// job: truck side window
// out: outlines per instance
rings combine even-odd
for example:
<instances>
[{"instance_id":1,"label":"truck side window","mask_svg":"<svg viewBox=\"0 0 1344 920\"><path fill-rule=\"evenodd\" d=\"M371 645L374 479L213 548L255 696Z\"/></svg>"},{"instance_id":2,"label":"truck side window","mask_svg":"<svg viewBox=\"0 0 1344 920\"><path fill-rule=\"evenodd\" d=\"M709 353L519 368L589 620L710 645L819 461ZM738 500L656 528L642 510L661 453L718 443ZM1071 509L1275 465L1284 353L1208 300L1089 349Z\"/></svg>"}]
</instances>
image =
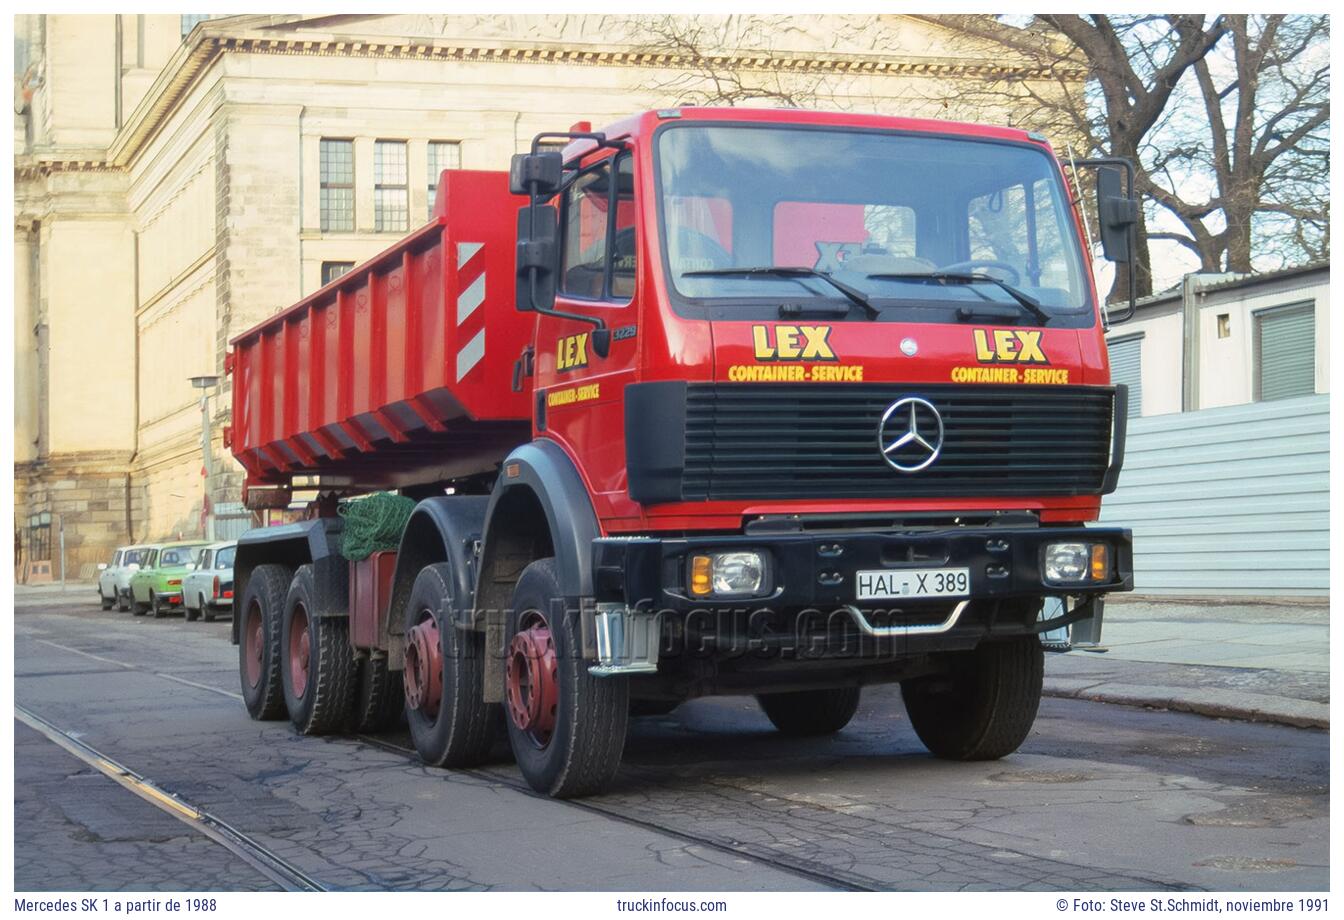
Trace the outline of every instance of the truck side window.
<instances>
[{"instance_id":1,"label":"truck side window","mask_svg":"<svg viewBox=\"0 0 1344 920\"><path fill-rule=\"evenodd\" d=\"M566 193L561 292L589 299L602 298L606 271L608 214L610 202L610 162L579 176Z\"/></svg>"},{"instance_id":2,"label":"truck side window","mask_svg":"<svg viewBox=\"0 0 1344 920\"><path fill-rule=\"evenodd\" d=\"M632 162L629 156L621 156L616 166L614 187L612 180L612 162L608 160L582 174L566 192L564 206L564 233L560 293L592 300L628 300L634 293L635 263L635 218Z\"/></svg>"},{"instance_id":3,"label":"truck side window","mask_svg":"<svg viewBox=\"0 0 1344 920\"><path fill-rule=\"evenodd\" d=\"M628 300L634 296L637 257L636 244L633 163L631 157L624 156L619 159L617 166L616 206L614 216L614 227L610 292L613 299Z\"/></svg>"}]
</instances>

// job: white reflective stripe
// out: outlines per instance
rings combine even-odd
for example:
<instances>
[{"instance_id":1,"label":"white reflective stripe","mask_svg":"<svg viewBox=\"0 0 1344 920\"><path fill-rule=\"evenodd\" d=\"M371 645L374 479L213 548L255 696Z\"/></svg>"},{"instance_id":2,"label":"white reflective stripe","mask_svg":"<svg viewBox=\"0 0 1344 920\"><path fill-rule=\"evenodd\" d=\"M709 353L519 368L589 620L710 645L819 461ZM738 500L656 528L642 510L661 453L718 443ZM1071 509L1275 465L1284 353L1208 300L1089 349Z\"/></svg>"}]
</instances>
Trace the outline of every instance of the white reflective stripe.
<instances>
[{"instance_id":1,"label":"white reflective stripe","mask_svg":"<svg viewBox=\"0 0 1344 920\"><path fill-rule=\"evenodd\" d=\"M483 248L483 243L461 242L457 244L457 268L460 269L478 252Z\"/></svg>"},{"instance_id":2,"label":"white reflective stripe","mask_svg":"<svg viewBox=\"0 0 1344 920\"><path fill-rule=\"evenodd\" d=\"M485 276L483 272L479 277L474 280L459 296L457 300L457 320L459 324L463 323L483 302L485 295Z\"/></svg>"},{"instance_id":3,"label":"white reflective stripe","mask_svg":"<svg viewBox=\"0 0 1344 920\"><path fill-rule=\"evenodd\" d=\"M464 377L483 357L485 345L485 330L482 329L458 352L456 378L460 382Z\"/></svg>"}]
</instances>

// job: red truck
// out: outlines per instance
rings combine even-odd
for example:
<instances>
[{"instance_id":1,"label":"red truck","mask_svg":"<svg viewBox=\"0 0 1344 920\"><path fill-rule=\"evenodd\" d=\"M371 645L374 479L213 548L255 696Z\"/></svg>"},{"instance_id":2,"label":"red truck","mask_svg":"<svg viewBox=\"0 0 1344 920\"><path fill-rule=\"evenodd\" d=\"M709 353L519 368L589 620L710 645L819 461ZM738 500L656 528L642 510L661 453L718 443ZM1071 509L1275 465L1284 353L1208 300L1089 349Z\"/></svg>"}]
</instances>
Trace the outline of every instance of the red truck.
<instances>
[{"instance_id":1,"label":"red truck","mask_svg":"<svg viewBox=\"0 0 1344 920\"><path fill-rule=\"evenodd\" d=\"M1041 632L1098 616L1105 593L1132 589L1131 533L1092 525L1122 466L1126 390L1112 386L1086 231L1064 168L1041 136L1016 129L864 115L684 107L641 113L609 127L543 134L503 172L445 171L430 224L232 342L232 451L245 469L244 502L252 508L288 506L295 488L318 490L305 522L250 531L237 543L235 639L246 706L253 719L289 718L301 733L378 731L404 717L423 761L452 768L482 762L503 730L526 780L556 797L600 792L617 771L630 715L664 711L701 694L754 694L773 725L791 735L837 732L853 717L863 685L898 681L913 729L938 758L995 759L1016 750L1033 725L1042 685ZM342 554L341 501L391 490L418 501L396 548L352 564ZM1108 258L1128 262L1136 203L1118 162L1087 161L1095 169L1099 231Z\"/></svg>"}]
</instances>

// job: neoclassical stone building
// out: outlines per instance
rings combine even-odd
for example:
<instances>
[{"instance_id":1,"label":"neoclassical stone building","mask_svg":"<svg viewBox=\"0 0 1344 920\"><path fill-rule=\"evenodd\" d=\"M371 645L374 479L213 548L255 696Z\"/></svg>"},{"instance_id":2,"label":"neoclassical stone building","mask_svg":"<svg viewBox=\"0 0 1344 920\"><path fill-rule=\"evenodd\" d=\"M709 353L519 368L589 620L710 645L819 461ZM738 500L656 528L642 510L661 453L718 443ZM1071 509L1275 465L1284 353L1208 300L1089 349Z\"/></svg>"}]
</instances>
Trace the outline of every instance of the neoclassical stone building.
<instances>
[{"instance_id":1,"label":"neoclassical stone building","mask_svg":"<svg viewBox=\"0 0 1344 920\"><path fill-rule=\"evenodd\" d=\"M695 102L799 103L844 109L1011 122L1013 110L969 111L958 105L959 87L1005 77L1032 82L1046 92L1055 76L1019 69L1001 46L971 46L937 18L900 16L702 17L363 15L296 16L19 15L16 21L15 450L16 537L29 546L28 522L44 511L65 524L69 577L85 576L119 543L202 533L202 506L207 487L217 508L237 499L237 473L219 437L229 418L227 380L213 401L215 477L203 483L198 395L188 377L223 373L227 340L425 221L440 168L499 169L540 130L565 129L580 119L599 125L636 110Z\"/></svg>"}]
</instances>

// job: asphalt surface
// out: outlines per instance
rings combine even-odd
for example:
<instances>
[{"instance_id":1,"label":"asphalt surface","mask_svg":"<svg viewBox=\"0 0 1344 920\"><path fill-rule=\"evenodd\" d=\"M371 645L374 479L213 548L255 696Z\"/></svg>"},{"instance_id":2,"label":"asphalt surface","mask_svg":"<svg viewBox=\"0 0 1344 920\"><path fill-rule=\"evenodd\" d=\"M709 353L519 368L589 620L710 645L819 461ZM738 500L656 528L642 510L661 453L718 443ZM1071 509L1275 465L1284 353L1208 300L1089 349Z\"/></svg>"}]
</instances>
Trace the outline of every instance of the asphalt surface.
<instances>
[{"instance_id":1,"label":"asphalt surface","mask_svg":"<svg viewBox=\"0 0 1344 920\"><path fill-rule=\"evenodd\" d=\"M629 891L879 889L914 890L1322 890L1328 887L1328 733L1068 699L1045 699L1032 736L1017 754L994 763L950 764L930 759L908 726L896 687L870 688L852 725L831 739L799 741L778 737L750 698L692 700L669 716L635 719L614 791L576 804L532 795L508 760L468 773L425 768L405 752L410 740L397 732L374 739L298 737L285 722L252 723L237 698L236 649L228 643L229 626L99 612L95 604L47 605L16 609L16 706L219 820L326 887L346 889L501 890L567 889ZM28 727L16 722L15 884L18 890L255 890L275 887L277 881L184 821L144 801Z\"/></svg>"}]
</instances>

